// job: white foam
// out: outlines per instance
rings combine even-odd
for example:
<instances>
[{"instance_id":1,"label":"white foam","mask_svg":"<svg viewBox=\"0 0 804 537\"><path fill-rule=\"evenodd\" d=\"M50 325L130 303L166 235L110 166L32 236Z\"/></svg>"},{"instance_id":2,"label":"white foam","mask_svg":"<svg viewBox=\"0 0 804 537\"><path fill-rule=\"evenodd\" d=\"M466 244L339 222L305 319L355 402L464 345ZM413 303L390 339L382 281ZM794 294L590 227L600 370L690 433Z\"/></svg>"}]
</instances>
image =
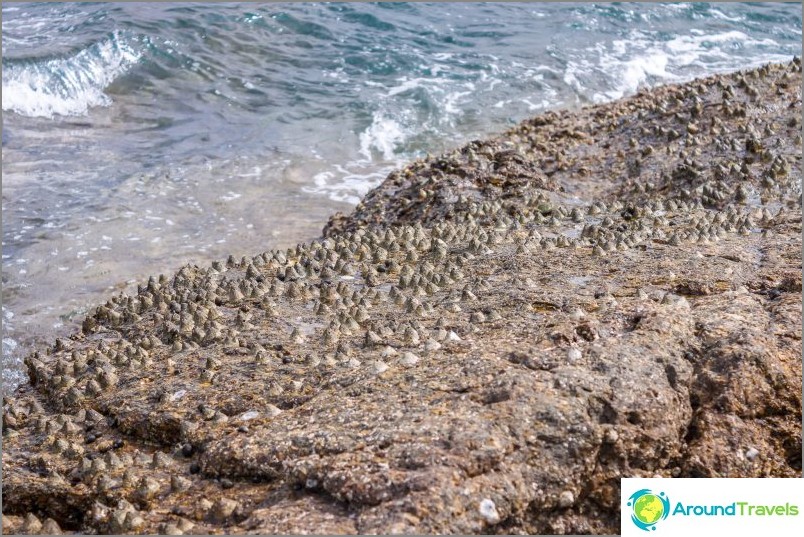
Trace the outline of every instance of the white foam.
<instances>
[{"instance_id":1,"label":"white foam","mask_svg":"<svg viewBox=\"0 0 804 537\"><path fill-rule=\"evenodd\" d=\"M11 389L22 382L22 372L8 366L19 360L14 358L14 353L19 346L18 342L13 338L8 335L14 331L11 321L14 316L13 312L4 306L2 308L2 327L4 336L2 339L2 350L3 380L6 386L11 385Z\"/></svg>"},{"instance_id":2,"label":"white foam","mask_svg":"<svg viewBox=\"0 0 804 537\"><path fill-rule=\"evenodd\" d=\"M420 78L407 79L405 78L399 78L400 84L390 89L387 94L390 97L392 97L412 89L420 87L424 87L426 83L432 82L432 79Z\"/></svg>"},{"instance_id":3,"label":"white foam","mask_svg":"<svg viewBox=\"0 0 804 537\"><path fill-rule=\"evenodd\" d=\"M615 99L627 94L635 93L650 77L665 79L671 78L671 74L667 70L669 59L668 54L661 50L651 49L631 59L623 61L608 55L601 56L600 66L606 71L616 75L616 89L605 93L606 98L602 100ZM596 94L593 100L597 101L601 100ZM615 46L620 44L615 42Z\"/></svg>"},{"instance_id":4,"label":"white foam","mask_svg":"<svg viewBox=\"0 0 804 537\"><path fill-rule=\"evenodd\" d=\"M446 97L444 103L444 110L447 114L456 115L460 113L461 109L457 105L464 100L463 98L473 93L473 87L472 90L464 92L450 92Z\"/></svg>"},{"instance_id":5,"label":"white foam","mask_svg":"<svg viewBox=\"0 0 804 537\"><path fill-rule=\"evenodd\" d=\"M392 165L373 167L366 161L351 162L345 166L335 165L333 171L325 171L314 175L313 179L314 185L304 186L302 191L327 195L330 199L355 205L372 188L379 184L397 165Z\"/></svg>"},{"instance_id":6,"label":"white foam","mask_svg":"<svg viewBox=\"0 0 804 537\"><path fill-rule=\"evenodd\" d=\"M713 16L720 19L725 20L732 22L742 22L745 18L744 16L732 17L727 16L726 14L721 11L717 9L710 9L709 13Z\"/></svg>"},{"instance_id":7,"label":"white foam","mask_svg":"<svg viewBox=\"0 0 804 537\"><path fill-rule=\"evenodd\" d=\"M637 92L640 87L660 83L683 82L705 73L722 72L758 66L768 62L781 62L789 60L789 55L765 52L765 48L779 49L779 44L771 39L755 39L742 32L735 30L719 33L707 34L701 30L689 29L689 35L681 35L667 41L657 41L656 36L639 30L633 30L626 39L612 41L608 46L599 44L568 62L563 75L564 83L581 95L585 95L594 102L604 102ZM601 74L606 78L608 88L593 90L595 79ZM749 53L744 56L736 56L733 51L734 47L748 49Z\"/></svg>"},{"instance_id":8,"label":"white foam","mask_svg":"<svg viewBox=\"0 0 804 537\"><path fill-rule=\"evenodd\" d=\"M393 119L385 116L382 112L374 112L372 124L359 135L360 145L359 151L367 160L372 161L372 151L378 151L386 161L395 159L395 152L399 144L403 142L406 136L405 132L399 123Z\"/></svg>"},{"instance_id":9,"label":"white foam","mask_svg":"<svg viewBox=\"0 0 804 537\"><path fill-rule=\"evenodd\" d=\"M372 122L358 135L359 147L356 155L342 159L343 165L334 163L327 169L313 175L313 184L301 187L304 192L323 194L335 201L357 204L361 198L372 188L378 185L392 171L412 157L405 150L405 144L416 132L416 121L405 111L392 111L393 105L385 99L417 86L427 79L398 79L402 83L388 92L372 115Z\"/></svg>"},{"instance_id":10,"label":"white foam","mask_svg":"<svg viewBox=\"0 0 804 537\"><path fill-rule=\"evenodd\" d=\"M4 65L2 81L2 109L31 117L75 116L86 115L90 108L98 106L109 106L112 101L104 92L105 88L134 65L141 55L115 32L112 37L91 46L70 57L23 64Z\"/></svg>"},{"instance_id":11,"label":"white foam","mask_svg":"<svg viewBox=\"0 0 804 537\"><path fill-rule=\"evenodd\" d=\"M444 77L435 76L442 68L435 66L431 66L432 76L427 78L423 77L408 78L402 77L397 79L399 84L389 89L384 98L397 97L415 89L423 89L427 94L441 109L444 114L443 120L450 121L449 116L455 116L461 114L462 110L458 105L466 101L465 97L475 92L477 87L471 81L458 84L448 78L449 69L444 69ZM488 74L482 72L479 81L484 83L488 78ZM459 91L458 87L466 88L470 91ZM492 89L496 83L492 82L487 91ZM495 72L494 67L491 72Z\"/></svg>"},{"instance_id":12,"label":"white foam","mask_svg":"<svg viewBox=\"0 0 804 537\"><path fill-rule=\"evenodd\" d=\"M543 110L547 108L552 104L555 104L555 102L552 102L546 99L541 100L539 103L534 103L527 99L522 98L521 101L528 106L528 111L533 112L537 110Z\"/></svg>"}]
</instances>

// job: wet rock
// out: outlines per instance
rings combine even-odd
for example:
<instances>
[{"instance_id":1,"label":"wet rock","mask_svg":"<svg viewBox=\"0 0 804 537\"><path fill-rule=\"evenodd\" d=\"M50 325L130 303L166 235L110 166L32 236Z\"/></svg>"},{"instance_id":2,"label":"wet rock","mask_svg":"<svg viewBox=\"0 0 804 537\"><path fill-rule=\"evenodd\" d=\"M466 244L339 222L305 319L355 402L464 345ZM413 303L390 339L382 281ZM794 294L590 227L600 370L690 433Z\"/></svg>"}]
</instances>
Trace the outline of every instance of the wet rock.
<instances>
[{"instance_id":1,"label":"wet rock","mask_svg":"<svg viewBox=\"0 0 804 537\"><path fill-rule=\"evenodd\" d=\"M801 477L801 153L793 141L801 114L800 61L748 72L756 98L735 89L738 75L722 75L639 93L628 99L575 111L555 111L530 119L502 134L395 171L348 216L332 217L322 240L207 267L185 267L172 277L153 278L132 297L116 296L88 317L87 330L27 358L30 382L3 401L3 521L16 532L77 531L84 533L616 533L620 525L619 478L627 476Z\"/></svg>"}]
</instances>

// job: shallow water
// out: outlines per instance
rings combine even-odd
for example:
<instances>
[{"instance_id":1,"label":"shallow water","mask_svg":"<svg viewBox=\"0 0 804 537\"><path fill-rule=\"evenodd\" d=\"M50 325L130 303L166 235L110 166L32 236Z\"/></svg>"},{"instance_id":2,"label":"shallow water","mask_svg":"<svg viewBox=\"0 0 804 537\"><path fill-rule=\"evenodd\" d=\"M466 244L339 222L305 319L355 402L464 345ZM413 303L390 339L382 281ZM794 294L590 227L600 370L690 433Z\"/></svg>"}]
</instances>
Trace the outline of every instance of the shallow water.
<instances>
[{"instance_id":1,"label":"shallow water","mask_svg":"<svg viewBox=\"0 0 804 537\"><path fill-rule=\"evenodd\" d=\"M250 254L314 238L333 211L346 211L397 165L493 133L546 109L613 100L647 86L789 59L801 53L801 6L794 4L351 4L17 4L2 5L3 96L3 380L12 385L22 378L19 360L36 344L70 332L92 306L154 273L167 273L188 262L203 264L230 254Z\"/></svg>"}]
</instances>

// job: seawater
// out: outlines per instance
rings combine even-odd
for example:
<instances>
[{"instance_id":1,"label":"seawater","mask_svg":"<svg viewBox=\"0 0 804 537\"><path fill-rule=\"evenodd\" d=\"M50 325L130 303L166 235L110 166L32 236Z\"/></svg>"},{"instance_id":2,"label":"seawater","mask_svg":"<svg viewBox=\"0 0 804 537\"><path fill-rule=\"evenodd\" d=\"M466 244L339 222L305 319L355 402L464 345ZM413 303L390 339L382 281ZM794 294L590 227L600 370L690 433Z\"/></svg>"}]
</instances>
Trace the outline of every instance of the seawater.
<instances>
[{"instance_id":1,"label":"seawater","mask_svg":"<svg viewBox=\"0 0 804 537\"><path fill-rule=\"evenodd\" d=\"M90 308L154 274L171 272L187 262L202 265L230 254L249 255L315 238L330 213L348 210L394 168L416 158L496 133L538 112L613 100L650 86L790 59L801 54L801 4L700 4L380 3L376 4L16 3L2 5L2 187L3 379L8 389L23 380L20 359L36 345L72 331Z\"/></svg>"}]
</instances>

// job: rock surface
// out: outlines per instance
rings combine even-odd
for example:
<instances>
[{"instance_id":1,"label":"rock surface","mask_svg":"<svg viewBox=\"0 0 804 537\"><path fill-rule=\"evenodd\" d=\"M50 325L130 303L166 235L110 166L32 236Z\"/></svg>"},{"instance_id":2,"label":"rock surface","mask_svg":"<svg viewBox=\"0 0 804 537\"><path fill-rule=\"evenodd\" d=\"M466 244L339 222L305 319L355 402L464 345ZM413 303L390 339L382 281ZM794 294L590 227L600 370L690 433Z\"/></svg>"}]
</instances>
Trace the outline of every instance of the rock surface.
<instances>
[{"instance_id":1,"label":"rock surface","mask_svg":"<svg viewBox=\"0 0 804 537\"><path fill-rule=\"evenodd\" d=\"M3 522L6 533L492 533L617 533L620 476L801 476L801 64L794 62L664 87L613 103L537 117L498 137L395 171L349 215L333 217L319 242L204 267L187 266L170 278L153 278L134 296L116 296L86 319L82 332L26 359L31 382L3 401Z\"/></svg>"}]
</instances>

